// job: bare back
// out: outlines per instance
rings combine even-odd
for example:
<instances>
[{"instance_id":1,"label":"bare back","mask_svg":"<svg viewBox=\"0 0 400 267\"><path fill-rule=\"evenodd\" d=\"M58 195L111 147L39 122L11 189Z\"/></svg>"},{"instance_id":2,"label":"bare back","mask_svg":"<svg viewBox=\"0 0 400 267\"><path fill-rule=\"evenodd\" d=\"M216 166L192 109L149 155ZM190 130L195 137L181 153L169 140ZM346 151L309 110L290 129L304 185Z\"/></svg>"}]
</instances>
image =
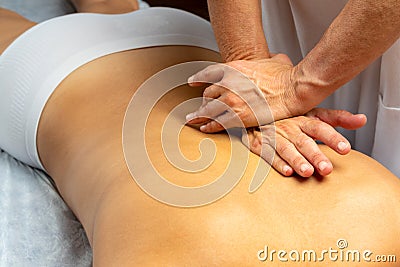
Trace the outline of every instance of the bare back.
<instances>
[{"instance_id":1,"label":"bare back","mask_svg":"<svg viewBox=\"0 0 400 267\"><path fill-rule=\"evenodd\" d=\"M133 180L125 164L122 148L122 121L130 98L143 81L159 70L174 64L191 60L218 60L218 55L204 49L177 46L140 49L111 55L96 60L75 71L60 85L47 104L39 128L39 152L44 165L57 184L62 195L83 223L93 246L95 259L111 258L114 253L121 253L121 263L131 260L137 264L210 265L220 266L230 264L240 266L260 263L256 253L267 245L270 249L299 250L313 249L319 251L335 247L338 239L345 238L352 249L370 250L377 254L398 254L399 243L395 233L399 225L400 183L391 173L371 159L355 151L346 156L339 156L323 148L334 164L335 169L332 175L324 178L314 177L309 179L285 178L272 170L261 188L253 194L248 194L248 186L258 159L255 155L248 155L250 160L243 178L230 194L215 203L197 208L177 208L160 203L143 192ZM192 186L208 183L225 170L229 155L229 140L226 134L205 135L192 128L186 127L181 133L180 144L184 154L190 158L198 157L198 143L205 137L212 138L217 145L217 157L211 167L195 175L177 171L162 155L160 136L161 127L165 117L172 108L183 101L201 95L201 90L182 86L167 95L158 103L149 120L146 138L152 141L148 148L148 152L156 168L173 182L181 185ZM335 264L325 259L324 266ZM279 265L280 261L276 260L270 264Z\"/></svg>"},{"instance_id":2,"label":"bare back","mask_svg":"<svg viewBox=\"0 0 400 267\"><path fill-rule=\"evenodd\" d=\"M376 255L400 255L399 233L400 219L400 183L398 179L374 160L355 151L346 156L339 156L325 147L321 147L334 164L334 171L328 178L314 177L308 179L286 178L271 170L265 182L259 190L252 194L248 194L248 186L259 158L244 149L243 156L250 160L239 184L226 196L217 202L197 208L179 208L160 203L143 192L134 181L126 166L122 149L122 123L128 103L137 88L149 77L158 71L177 63L194 60L219 60L219 55L203 49L183 46L148 48L113 54L93 61L76 70L61 83L47 104L41 118L37 140L40 157L46 169L55 181L62 196L83 224L93 248L95 266L251 266L263 263L257 257L265 257L266 245L270 250L314 250L319 253L330 248L337 249L337 242L341 237L347 241L349 249L370 250ZM207 135L217 144L217 157L211 167L196 175L179 172L160 155L160 129L165 116L176 105L186 99L201 95L201 90L183 86L176 89L161 100L153 111L148 124L146 138L152 141L148 151L156 168L173 182L187 186L206 184L223 172L229 159L229 140L226 134ZM1 51L16 37L34 24L11 12L0 10ZM180 145L188 159L199 157L198 145L205 135L192 128L187 127L181 132ZM336 266L340 263L346 266L359 266L365 263L333 262L326 255L324 262L297 262L298 266ZM276 251L264 264L271 266L289 265L278 259ZM370 263L369 266L387 266L383 263Z\"/></svg>"}]
</instances>

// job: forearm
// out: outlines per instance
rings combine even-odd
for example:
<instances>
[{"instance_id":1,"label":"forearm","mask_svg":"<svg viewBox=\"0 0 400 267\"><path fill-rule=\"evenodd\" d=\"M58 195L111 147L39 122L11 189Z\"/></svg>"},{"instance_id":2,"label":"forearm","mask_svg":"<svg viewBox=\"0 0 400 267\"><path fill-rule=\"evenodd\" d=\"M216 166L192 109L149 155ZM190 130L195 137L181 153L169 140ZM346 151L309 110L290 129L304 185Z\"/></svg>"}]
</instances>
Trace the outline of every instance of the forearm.
<instances>
[{"instance_id":1,"label":"forearm","mask_svg":"<svg viewBox=\"0 0 400 267\"><path fill-rule=\"evenodd\" d=\"M250 59L265 58L269 57L269 52L266 40L265 39L262 24L260 0L249 0L245 1L237 0L209 0L208 4L211 21L221 54L224 61L230 61L244 59Z\"/></svg>"},{"instance_id":2,"label":"forearm","mask_svg":"<svg viewBox=\"0 0 400 267\"><path fill-rule=\"evenodd\" d=\"M299 78L298 83L318 90L316 93L323 99L334 91L357 75L386 50L400 37L400 2L393 0L350 0L342 11L329 27L320 41L310 53L301 61L297 67Z\"/></svg>"}]
</instances>

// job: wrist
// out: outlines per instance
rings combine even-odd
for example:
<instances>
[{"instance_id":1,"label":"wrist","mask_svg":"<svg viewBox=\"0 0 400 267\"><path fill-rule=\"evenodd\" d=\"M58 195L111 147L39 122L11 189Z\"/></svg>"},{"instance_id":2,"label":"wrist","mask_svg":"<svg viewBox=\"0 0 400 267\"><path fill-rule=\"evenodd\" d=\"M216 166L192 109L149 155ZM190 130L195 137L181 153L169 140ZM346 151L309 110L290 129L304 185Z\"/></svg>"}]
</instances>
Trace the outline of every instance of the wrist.
<instances>
[{"instance_id":1,"label":"wrist","mask_svg":"<svg viewBox=\"0 0 400 267\"><path fill-rule=\"evenodd\" d=\"M325 78L318 68L312 67L313 66L304 60L297 65L293 68L292 73L292 83L297 100L298 98L299 108L300 106L298 116L310 110L319 104L334 91L335 85L330 83L330 80Z\"/></svg>"},{"instance_id":2,"label":"wrist","mask_svg":"<svg viewBox=\"0 0 400 267\"><path fill-rule=\"evenodd\" d=\"M252 60L265 59L270 57L269 51L267 46L264 44L240 45L242 46L232 46L232 44L229 44L229 45L221 47L221 54L223 61L228 62L239 60Z\"/></svg>"}]
</instances>

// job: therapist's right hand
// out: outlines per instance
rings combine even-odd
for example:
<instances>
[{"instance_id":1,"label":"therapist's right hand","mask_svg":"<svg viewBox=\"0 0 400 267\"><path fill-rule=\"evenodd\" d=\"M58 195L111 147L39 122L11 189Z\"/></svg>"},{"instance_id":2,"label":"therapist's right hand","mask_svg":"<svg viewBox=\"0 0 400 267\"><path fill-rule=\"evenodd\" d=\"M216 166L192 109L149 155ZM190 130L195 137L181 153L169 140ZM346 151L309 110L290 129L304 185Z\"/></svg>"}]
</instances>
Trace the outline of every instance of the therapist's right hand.
<instances>
[{"instance_id":1,"label":"therapist's right hand","mask_svg":"<svg viewBox=\"0 0 400 267\"><path fill-rule=\"evenodd\" d=\"M304 89L298 90L297 81L298 76L295 68L289 58L283 54L278 54L266 59L250 60L239 60L226 63L212 65L190 77L188 81L190 86L199 86L208 83L213 83L203 92L203 103L199 109L190 114L186 118L189 124L201 124L200 131L208 133L221 131L225 128L257 126L267 124L274 121L303 114L309 111L326 96L321 92L310 94L306 93Z\"/></svg>"}]
</instances>

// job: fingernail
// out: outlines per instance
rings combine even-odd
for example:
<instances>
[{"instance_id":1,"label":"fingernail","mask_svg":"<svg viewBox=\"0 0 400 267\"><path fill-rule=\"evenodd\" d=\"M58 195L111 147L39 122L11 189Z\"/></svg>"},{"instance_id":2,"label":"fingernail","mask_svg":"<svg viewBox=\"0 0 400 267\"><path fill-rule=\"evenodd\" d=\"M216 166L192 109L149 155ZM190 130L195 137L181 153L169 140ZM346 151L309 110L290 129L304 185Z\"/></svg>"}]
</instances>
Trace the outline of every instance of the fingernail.
<instances>
[{"instance_id":1,"label":"fingernail","mask_svg":"<svg viewBox=\"0 0 400 267\"><path fill-rule=\"evenodd\" d=\"M322 171L328 166L328 163L324 161L321 161L318 165L319 170Z\"/></svg>"},{"instance_id":2,"label":"fingernail","mask_svg":"<svg viewBox=\"0 0 400 267\"><path fill-rule=\"evenodd\" d=\"M286 176L291 170L291 167L287 165L286 164L283 168L283 172Z\"/></svg>"},{"instance_id":3,"label":"fingernail","mask_svg":"<svg viewBox=\"0 0 400 267\"><path fill-rule=\"evenodd\" d=\"M192 76L188 78L188 83L193 83L194 79L194 75L192 75Z\"/></svg>"},{"instance_id":4,"label":"fingernail","mask_svg":"<svg viewBox=\"0 0 400 267\"><path fill-rule=\"evenodd\" d=\"M338 146L337 146L339 151L343 151L347 148L347 144L346 143L341 141L342 142L339 142Z\"/></svg>"},{"instance_id":5,"label":"fingernail","mask_svg":"<svg viewBox=\"0 0 400 267\"><path fill-rule=\"evenodd\" d=\"M202 125L200 128L200 131L205 131L206 129L206 125Z\"/></svg>"},{"instance_id":6,"label":"fingernail","mask_svg":"<svg viewBox=\"0 0 400 267\"><path fill-rule=\"evenodd\" d=\"M195 113L191 113L187 115L186 116L186 121L190 121L191 120L195 117Z\"/></svg>"},{"instance_id":7,"label":"fingernail","mask_svg":"<svg viewBox=\"0 0 400 267\"><path fill-rule=\"evenodd\" d=\"M300 168L300 171L304 173L309 169L310 169L310 166L307 164L302 164Z\"/></svg>"}]
</instances>

